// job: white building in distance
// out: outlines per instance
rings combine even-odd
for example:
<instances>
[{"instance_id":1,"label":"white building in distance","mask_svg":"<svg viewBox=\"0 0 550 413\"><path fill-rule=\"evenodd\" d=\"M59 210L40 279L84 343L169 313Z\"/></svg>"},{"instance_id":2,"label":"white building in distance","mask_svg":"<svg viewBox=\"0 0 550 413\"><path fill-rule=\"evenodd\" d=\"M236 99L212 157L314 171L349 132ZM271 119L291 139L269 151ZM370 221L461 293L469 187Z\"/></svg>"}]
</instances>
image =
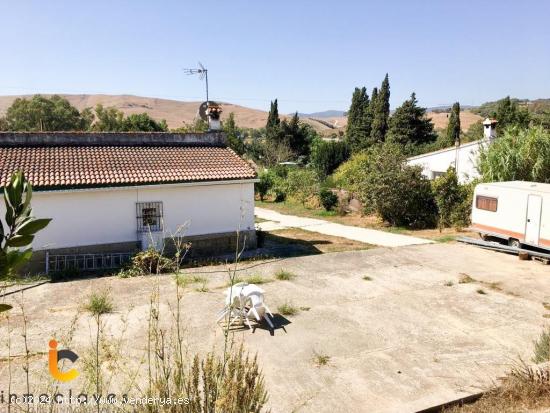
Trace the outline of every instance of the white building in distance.
<instances>
[{"instance_id":1,"label":"white building in distance","mask_svg":"<svg viewBox=\"0 0 550 413\"><path fill-rule=\"evenodd\" d=\"M477 165L480 149L484 146L490 145L496 138L496 120L487 118L483 123L484 127L484 135L483 139L444 149L408 158L408 165L420 165L423 169L423 175L430 179L434 179L446 172L449 167L454 167L457 173L458 178L461 183L469 182L479 176Z\"/></svg>"}]
</instances>

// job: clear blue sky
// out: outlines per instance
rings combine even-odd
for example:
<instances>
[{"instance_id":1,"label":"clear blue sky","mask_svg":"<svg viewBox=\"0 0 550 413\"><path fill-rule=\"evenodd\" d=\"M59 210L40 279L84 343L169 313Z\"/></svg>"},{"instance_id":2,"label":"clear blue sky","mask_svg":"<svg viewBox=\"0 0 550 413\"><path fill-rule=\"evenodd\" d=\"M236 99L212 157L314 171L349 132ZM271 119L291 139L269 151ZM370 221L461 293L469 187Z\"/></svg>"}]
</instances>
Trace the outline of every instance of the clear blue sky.
<instances>
[{"instance_id":1,"label":"clear blue sky","mask_svg":"<svg viewBox=\"0 0 550 413\"><path fill-rule=\"evenodd\" d=\"M183 74L182 68L195 66L199 60L209 67L211 98L263 109L268 109L269 100L278 97L281 112L347 109L353 87L365 84L369 90L380 82L387 71L390 76L392 108L400 104L414 89L421 104L429 107L459 100L463 104L477 104L509 95L525 98L550 97L550 1L463 1L382 0L376 1L265 1L261 0L189 1L121 1L117 0L63 1L30 1L0 0L0 95L30 93L88 93L131 94L185 100L203 100L203 87L199 80Z\"/></svg>"}]
</instances>

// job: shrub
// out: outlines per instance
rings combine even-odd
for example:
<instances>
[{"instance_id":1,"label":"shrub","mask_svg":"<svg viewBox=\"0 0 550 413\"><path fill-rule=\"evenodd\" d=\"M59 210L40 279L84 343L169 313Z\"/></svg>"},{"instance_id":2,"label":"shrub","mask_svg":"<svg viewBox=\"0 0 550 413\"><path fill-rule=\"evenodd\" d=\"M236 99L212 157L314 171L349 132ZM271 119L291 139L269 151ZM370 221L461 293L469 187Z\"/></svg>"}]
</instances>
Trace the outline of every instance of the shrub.
<instances>
[{"instance_id":1,"label":"shrub","mask_svg":"<svg viewBox=\"0 0 550 413\"><path fill-rule=\"evenodd\" d=\"M164 273L174 271L174 265L173 261L168 258L164 256L159 252L151 248L135 255L132 259L132 266L143 274L151 274Z\"/></svg>"},{"instance_id":2,"label":"shrub","mask_svg":"<svg viewBox=\"0 0 550 413\"><path fill-rule=\"evenodd\" d=\"M283 269L278 270L275 275L276 279L281 280L285 280L289 281L295 278L295 275L292 273Z\"/></svg>"},{"instance_id":3,"label":"shrub","mask_svg":"<svg viewBox=\"0 0 550 413\"><path fill-rule=\"evenodd\" d=\"M280 314L286 316L292 316L298 314L299 311L297 307L296 307L292 304L288 302L287 302L277 307L277 309Z\"/></svg>"},{"instance_id":4,"label":"shrub","mask_svg":"<svg viewBox=\"0 0 550 413\"><path fill-rule=\"evenodd\" d=\"M478 162L478 168L484 181L504 181L519 180L550 183L550 132L540 127L533 127L528 129L511 128L506 130L504 135L495 140L493 144L481 150Z\"/></svg>"},{"instance_id":5,"label":"shrub","mask_svg":"<svg viewBox=\"0 0 550 413\"><path fill-rule=\"evenodd\" d=\"M300 168L298 169L289 170L286 182L287 189L286 193L291 197L297 200L303 205L305 205L306 201L319 193L319 183L316 175L313 170L305 168Z\"/></svg>"},{"instance_id":6,"label":"shrub","mask_svg":"<svg viewBox=\"0 0 550 413\"><path fill-rule=\"evenodd\" d=\"M320 139L316 139L313 144L310 156L310 161L311 165L321 179L323 179L333 173L334 170L349 158L350 152L347 142L343 141L327 141Z\"/></svg>"},{"instance_id":7,"label":"shrub","mask_svg":"<svg viewBox=\"0 0 550 413\"><path fill-rule=\"evenodd\" d=\"M334 208L338 203L338 196L328 189L324 189L319 193L321 203L325 209L326 211L330 211L334 209Z\"/></svg>"},{"instance_id":8,"label":"shrub","mask_svg":"<svg viewBox=\"0 0 550 413\"><path fill-rule=\"evenodd\" d=\"M535 348L534 351L534 355L532 361L535 363L541 363L550 361L550 328L547 327L541 334L538 339L534 343Z\"/></svg>"},{"instance_id":9,"label":"shrub","mask_svg":"<svg viewBox=\"0 0 550 413\"><path fill-rule=\"evenodd\" d=\"M463 199L463 192L458 182L458 178L455 170L453 167L449 167L445 174L439 177L432 182L432 187L436 204L438 209L439 217L438 221L440 228L451 226L452 222L451 216Z\"/></svg>"},{"instance_id":10,"label":"shrub","mask_svg":"<svg viewBox=\"0 0 550 413\"><path fill-rule=\"evenodd\" d=\"M413 167L405 164L405 158L397 144L385 144L371 147L367 151L357 154L339 168L334 177L338 183L358 197L364 206L366 213L376 213L383 219L394 226L427 227L435 225L437 213L430 182L422 175L420 167Z\"/></svg>"},{"instance_id":11,"label":"shrub","mask_svg":"<svg viewBox=\"0 0 550 413\"><path fill-rule=\"evenodd\" d=\"M273 175L269 171L265 170L259 174L259 181L255 185L255 191L259 196L261 201L263 201L273 185Z\"/></svg>"}]
</instances>

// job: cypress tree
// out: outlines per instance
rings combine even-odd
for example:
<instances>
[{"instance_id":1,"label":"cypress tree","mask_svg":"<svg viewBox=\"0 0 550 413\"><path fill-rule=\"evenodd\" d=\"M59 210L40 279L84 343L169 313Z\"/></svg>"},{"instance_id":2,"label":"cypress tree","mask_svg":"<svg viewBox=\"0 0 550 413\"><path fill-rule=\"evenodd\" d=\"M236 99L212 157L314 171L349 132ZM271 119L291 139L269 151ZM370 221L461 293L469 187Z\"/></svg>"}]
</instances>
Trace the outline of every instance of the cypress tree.
<instances>
[{"instance_id":1,"label":"cypress tree","mask_svg":"<svg viewBox=\"0 0 550 413\"><path fill-rule=\"evenodd\" d=\"M460 135L461 131L460 118L460 106L459 102L455 102L452 107L449 118L449 121L446 132L446 142L448 146L452 145L457 142L460 143Z\"/></svg>"},{"instance_id":2,"label":"cypress tree","mask_svg":"<svg viewBox=\"0 0 550 413\"><path fill-rule=\"evenodd\" d=\"M386 134L388 130L388 122L390 110L390 103L389 105L390 93L389 77L387 73L377 94L376 101L373 108L373 114L371 131L370 136L372 142L384 142Z\"/></svg>"},{"instance_id":3,"label":"cypress tree","mask_svg":"<svg viewBox=\"0 0 550 413\"><path fill-rule=\"evenodd\" d=\"M371 124L371 119L369 107L370 105L370 101L365 87L360 88L355 88L352 98L352 102L348 114L348 122L346 130L346 137L349 145L354 152L369 147L369 140Z\"/></svg>"},{"instance_id":4,"label":"cypress tree","mask_svg":"<svg viewBox=\"0 0 550 413\"><path fill-rule=\"evenodd\" d=\"M270 103L270 109L267 120L266 127L266 135L268 139L277 139L279 135L279 131L280 121L278 110L278 102L276 98L275 100Z\"/></svg>"}]
</instances>

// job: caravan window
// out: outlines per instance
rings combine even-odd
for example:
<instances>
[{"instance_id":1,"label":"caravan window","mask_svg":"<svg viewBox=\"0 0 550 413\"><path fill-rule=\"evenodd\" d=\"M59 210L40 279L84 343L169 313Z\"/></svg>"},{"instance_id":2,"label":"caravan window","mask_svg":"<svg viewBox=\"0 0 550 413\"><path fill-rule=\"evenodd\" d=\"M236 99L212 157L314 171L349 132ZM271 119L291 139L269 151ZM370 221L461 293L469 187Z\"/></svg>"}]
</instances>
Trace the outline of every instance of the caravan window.
<instances>
[{"instance_id":1,"label":"caravan window","mask_svg":"<svg viewBox=\"0 0 550 413\"><path fill-rule=\"evenodd\" d=\"M476 208L478 209L485 210L493 212L497 212L498 203L498 199L496 198L478 195L477 197L476 195Z\"/></svg>"}]
</instances>

